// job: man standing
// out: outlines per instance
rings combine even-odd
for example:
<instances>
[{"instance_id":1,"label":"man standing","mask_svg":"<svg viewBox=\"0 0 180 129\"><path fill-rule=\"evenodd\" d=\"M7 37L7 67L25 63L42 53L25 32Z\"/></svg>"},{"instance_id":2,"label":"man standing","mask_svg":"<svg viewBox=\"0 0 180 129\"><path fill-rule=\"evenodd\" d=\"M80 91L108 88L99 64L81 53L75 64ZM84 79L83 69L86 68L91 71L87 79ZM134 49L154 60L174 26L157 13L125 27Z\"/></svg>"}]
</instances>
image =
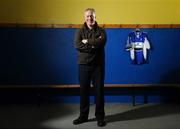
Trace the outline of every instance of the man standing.
<instances>
[{"instance_id":1,"label":"man standing","mask_svg":"<svg viewBox=\"0 0 180 129\"><path fill-rule=\"evenodd\" d=\"M104 29L98 26L96 19L95 10L92 8L87 8L84 12L84 16L85 20L84 24L81 29L80 29L76 32L75 41L75 48L77 49L78 53L79 74L80 92L80 114L78 118L73 121L73 124L77 125L88 121L89 109L90 104L89 95L91 82L93 84L95 91L95 101L96 105L95 110L95 114L97 121L97 125L100 126L105 126L106 124L104 120L105 115L104 108L104 85L105 63L105 53L104 49L106 42L106 33Z\"/></svg>"}]
</instances>

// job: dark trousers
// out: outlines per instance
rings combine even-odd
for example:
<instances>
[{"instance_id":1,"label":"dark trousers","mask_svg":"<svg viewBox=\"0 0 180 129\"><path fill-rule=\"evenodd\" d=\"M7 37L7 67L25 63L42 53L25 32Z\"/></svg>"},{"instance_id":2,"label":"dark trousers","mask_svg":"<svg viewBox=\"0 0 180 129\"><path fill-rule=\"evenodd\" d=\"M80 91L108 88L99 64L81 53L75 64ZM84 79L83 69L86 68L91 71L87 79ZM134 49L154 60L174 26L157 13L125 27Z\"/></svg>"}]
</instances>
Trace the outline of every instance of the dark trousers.
<instances>
[{"instance_id":1,"label":"dark trousers","mask_svg":"<svg viewBox=\"0 0 180 129\"><path fill-rule=\"evenodd\" d=\"M104 70L104 65L79 65L79 73L80 91L80 116L85 117L87 118L89 113L90 100L89 99L90 91L90 87L91 83L93 84L95 91L95 101L96 105L95 110L95 115L97 119L104 119L105 114L104 111Z\"/></svg>"}]
</instances>

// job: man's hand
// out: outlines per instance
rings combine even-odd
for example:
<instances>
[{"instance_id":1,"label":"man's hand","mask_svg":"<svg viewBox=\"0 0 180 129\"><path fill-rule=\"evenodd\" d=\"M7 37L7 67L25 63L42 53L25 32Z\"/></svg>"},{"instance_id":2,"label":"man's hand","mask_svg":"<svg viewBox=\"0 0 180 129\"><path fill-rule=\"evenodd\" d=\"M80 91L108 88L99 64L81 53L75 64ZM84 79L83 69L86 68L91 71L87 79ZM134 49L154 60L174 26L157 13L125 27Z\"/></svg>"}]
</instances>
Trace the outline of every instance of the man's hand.
<instances>
[{"instance_id":1,"label":"man's hand","mask_svg":"<svg viewBox=\"0 0 180 129\"><path fill-rule=\"evenodd\" d=\"M85 44L89 41L87 39L83 39L82 42L84 44Z\"/></svg>"}]
</instances>

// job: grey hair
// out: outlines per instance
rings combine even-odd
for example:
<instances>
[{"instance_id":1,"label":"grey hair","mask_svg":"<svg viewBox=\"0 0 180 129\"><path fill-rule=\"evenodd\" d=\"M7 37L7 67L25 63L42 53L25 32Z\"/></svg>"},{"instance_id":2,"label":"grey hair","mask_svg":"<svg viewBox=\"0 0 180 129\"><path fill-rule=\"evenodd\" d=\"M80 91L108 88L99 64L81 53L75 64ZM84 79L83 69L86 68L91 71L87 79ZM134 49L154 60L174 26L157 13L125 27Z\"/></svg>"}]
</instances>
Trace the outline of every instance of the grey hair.
<instances>
[{"instance_id":1,"label":"grey hair","mask_svg":"<svg viewBox=\"0 0 180 129\"><path fill-rule=\"evenodd\" d=\"M91 8L87 8L87 10L86 8L84 12L90 11L94 13L95 13L95 9Z\"/></svg>"}]
</instances>

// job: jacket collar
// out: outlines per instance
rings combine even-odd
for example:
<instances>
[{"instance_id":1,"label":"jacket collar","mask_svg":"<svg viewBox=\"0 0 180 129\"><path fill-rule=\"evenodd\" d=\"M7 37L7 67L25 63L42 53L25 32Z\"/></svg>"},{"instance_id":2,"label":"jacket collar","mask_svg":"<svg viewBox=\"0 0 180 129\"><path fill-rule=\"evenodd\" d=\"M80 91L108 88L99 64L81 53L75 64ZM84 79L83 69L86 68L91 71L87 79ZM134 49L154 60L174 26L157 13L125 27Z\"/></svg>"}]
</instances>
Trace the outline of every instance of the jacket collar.
<instances>
[{"instance_id":1,"label":"jacket collar","mask_svg":"<svg viewBox=\"0 0 180 129\"><path fill-rule=\"evenodd\" d=\"M83 27L83 28L89 31L91 31L88 27L85 21ZM96 21L92 29L93 30L95 31L98 27L98 25Z\"/></svg>"}]
</instances>

